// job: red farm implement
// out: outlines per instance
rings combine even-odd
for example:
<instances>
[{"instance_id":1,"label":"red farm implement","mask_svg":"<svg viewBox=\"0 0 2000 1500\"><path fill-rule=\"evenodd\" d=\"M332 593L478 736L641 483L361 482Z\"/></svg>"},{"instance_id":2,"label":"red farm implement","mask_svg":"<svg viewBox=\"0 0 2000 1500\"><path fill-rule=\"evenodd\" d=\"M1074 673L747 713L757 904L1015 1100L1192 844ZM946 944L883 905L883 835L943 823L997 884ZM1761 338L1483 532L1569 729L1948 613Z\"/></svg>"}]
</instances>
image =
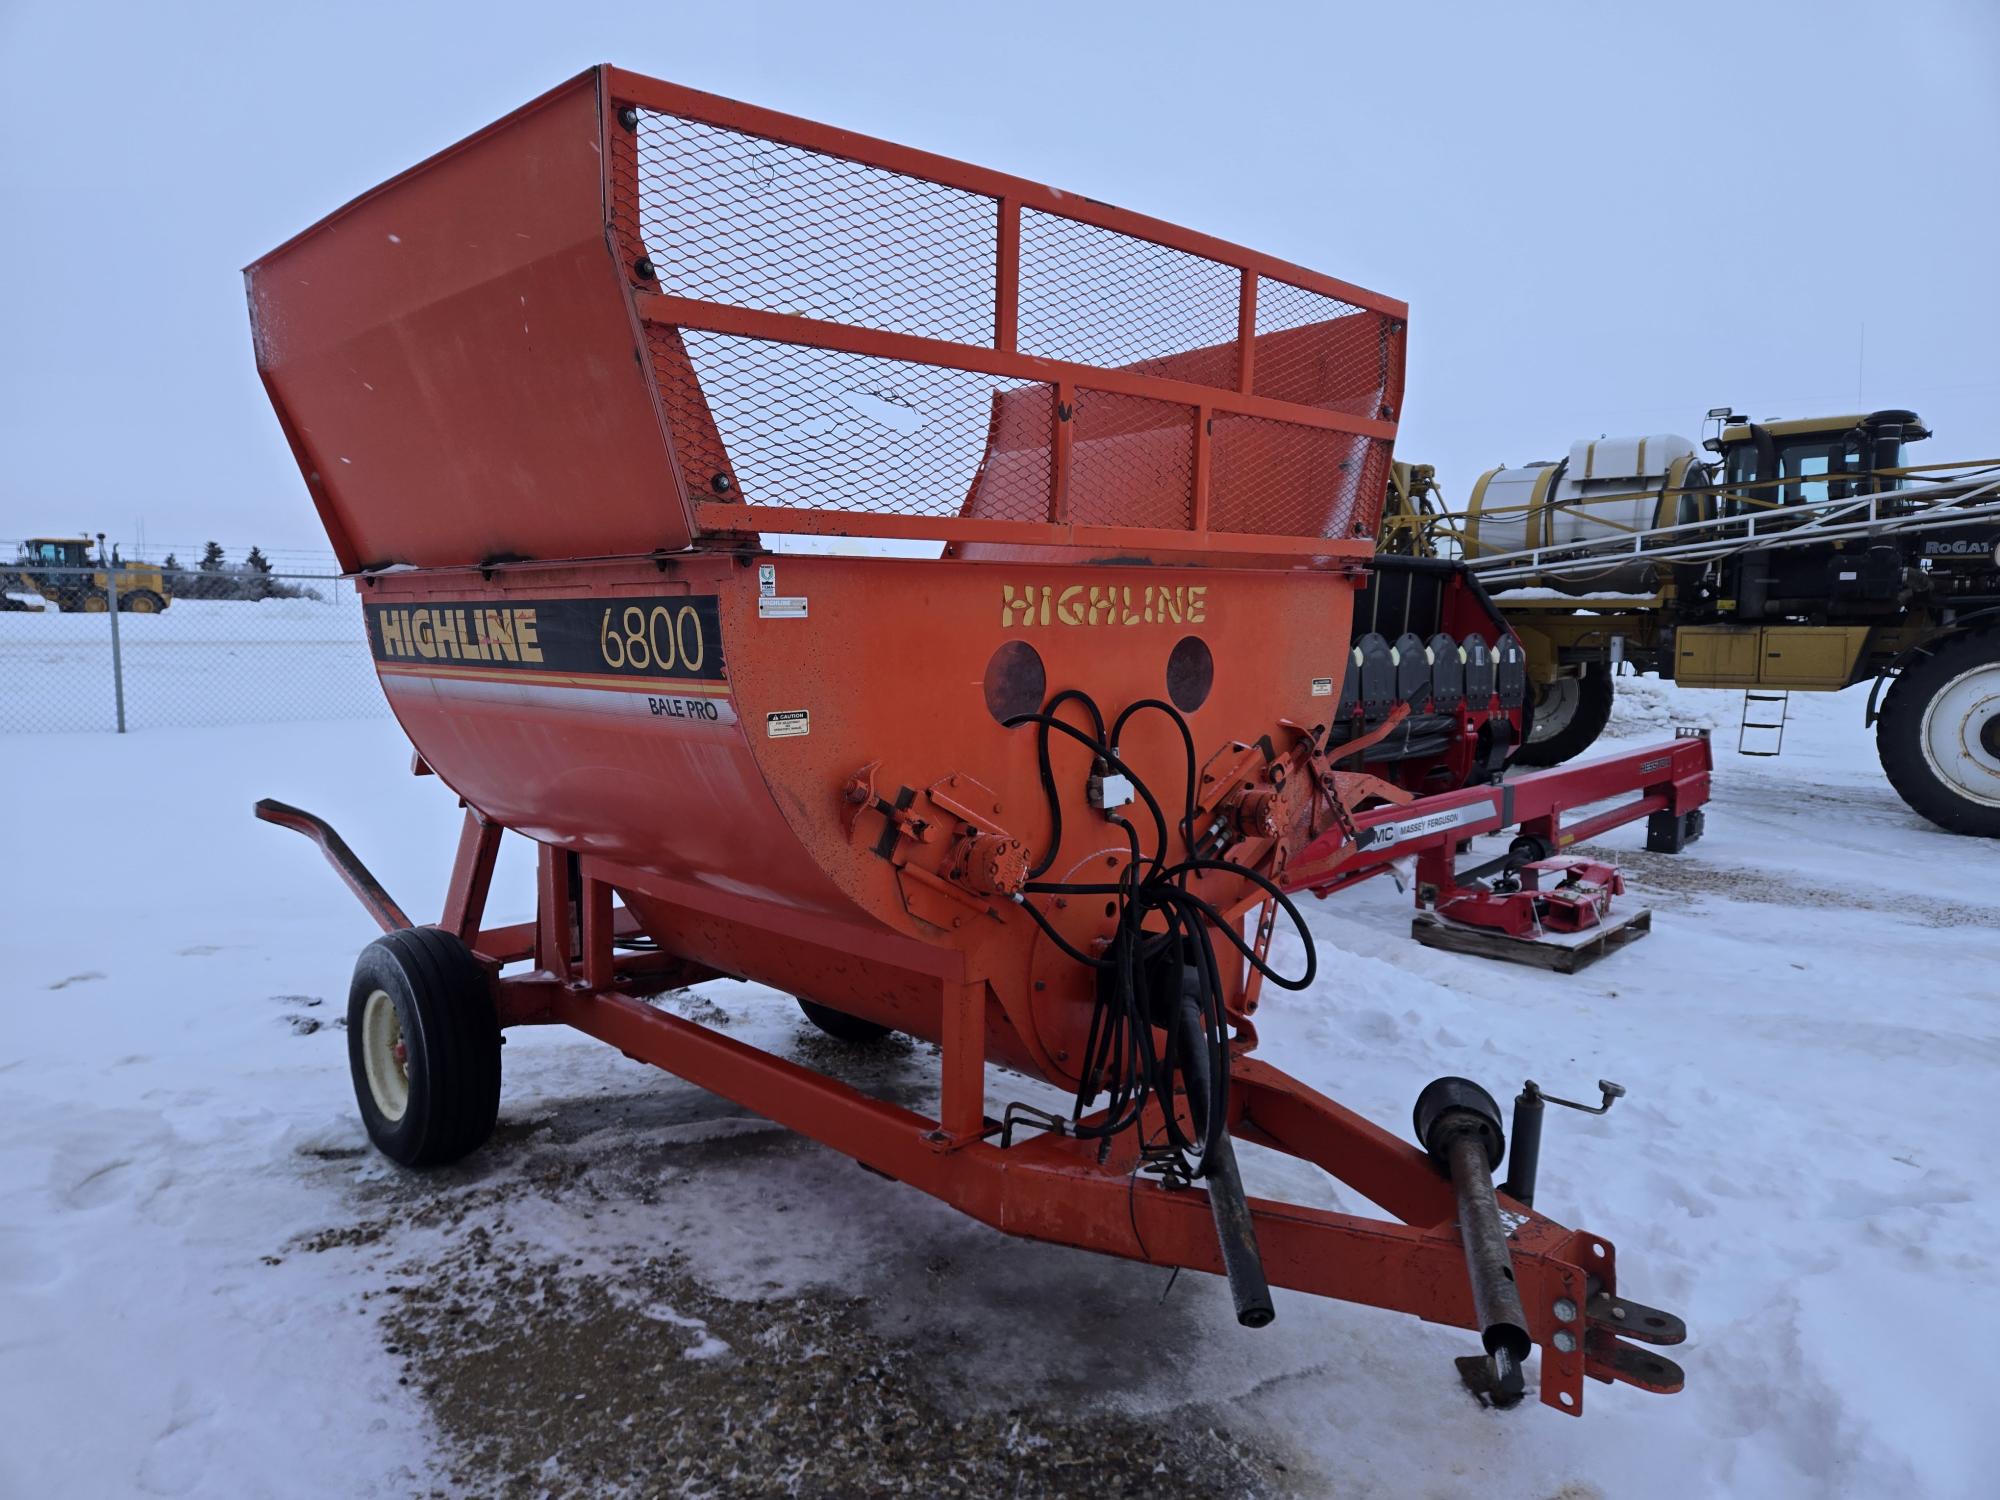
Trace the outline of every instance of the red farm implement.
<instances>
[{"instance_id":1,"label":"red farm implement","mask_svg":"<svg viewBox=\"0 0 2000 1500\"><path fill-rule=\"evenodd\" d=\"M322 821L270 802L259 815L314 836L385 930L356 968L348 1031L360 1110L378 1146L413 1166L456 1159L486 1140L497 1113L501 1027L565 1023L767 1116L1011 1234L1227 1275L1244 1325L1268 1323L1276 1285L1480 1330L1488 1385L1511 1398L1537 1348L1541 1400L1577 1413L1585 1377L1677 1390L1679 1369L1626 1339L1675 1343L1679 1320L1621 1299L1611 1244L1532 1209L1533 1143L1516 1144L1511 1192L1492 1185L1504 1142L1492 1098L1462 1079L1424 1089L1412 1146L1254 1055L1260 992L1311 985L1318 960L1291 893L1328 892L1414 856L1420 900L1447 921L1516 938L1604 919L1600 892L1545 861L1591 831L1643 815L1677 848L1706 794L1707 745L1692 740L1570 772L1503 782L1528 700L1521 648L1460 569L1370 557L1401 397L1406 309L1399 302L1232 245L1018 179L610 69L595 69L342 209L248 271L258 364L332 542L361 592L384 691L421 759L466 805L464 833L438 922L416 928ZM751 979L798 997L816 1023L852 1039L900 1029L941 1047L941 1106L931 1119L652 1007L648 995L716 978ZM1246 1196L1233 1142L1250 1141L1319 1165L1387 1217L1334 1213ZM488 927L483 912L503 829L539 846L536 918ZM1047 1080L1077 1097L1065 1116L989 1102L989 1064ZM1456 868L1471 837L1520 825L1513 848L1487 867ZM1296 927L1303 964L1287 973L1270 950L1280 920ZM1566 809L1623 797L1611 810L1564 827Z\"/></svg>"}]
</instances>

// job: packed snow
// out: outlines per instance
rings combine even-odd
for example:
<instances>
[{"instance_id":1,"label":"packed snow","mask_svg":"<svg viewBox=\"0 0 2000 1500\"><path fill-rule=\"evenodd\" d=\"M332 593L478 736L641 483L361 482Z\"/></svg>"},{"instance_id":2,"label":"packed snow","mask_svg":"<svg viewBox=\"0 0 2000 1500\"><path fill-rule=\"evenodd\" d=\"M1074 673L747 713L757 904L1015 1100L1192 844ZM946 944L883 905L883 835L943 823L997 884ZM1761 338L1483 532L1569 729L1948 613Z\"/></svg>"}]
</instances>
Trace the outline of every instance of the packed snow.
<instances>
[{"instance_id":1,"label":"packed snow","mask_svg":"<svg viewBox=\"0 0 2000 1500\"><path fill-rule=\"evenodd\" d=\"M540 1028L510 1035L499 1137L459 1169L411 1178L369 1151L349 1090L342 1029L348 969L372 926L305 840L252 821L250 802L270 794L326 814L414 914L438 903L460 813L436 780L409 776L407 746L391 720L0 737L10 812L0 956L9 980L0 1028L0 1495L209 1495L680 1492L690 1481L637 1452L585 1455L558 1430L534 1450L480 1449L475 1429L533 1370L535 1414L561 1430L622 1410L605 1449L684 1403L725 1399L770 1368L797 1371L797 1413L832 1397L829 1340L865 1344L867 1370L916 1368L911 1410L947 1407L959 1444L989 1430L1001 1463L1031 1465L1048 1442L1132 1442L1195 1427L1228 1447L1212 1487L1373 1496L1989 1495L2000 1452L1989 1378L2000 1337L2000 1204L1983 1151L2000 1048L2000 846L1945 836L1904 808L1879 774L1856 694L1796 698L1782 758L1733 755L1738 696L1626 682L1612 734L1639 740L1694 722L1720 728L1708 837L1678 858L1645 855L1638 825L1605 838L1655 919L1652 936L1572 978L1423 949L1409 940L1407 899L1382 880L1311 909L1323 976L1309 994L1271 996L1259 1016L1265 1057L1398 1130L1424 1081L1463 1072L1507 1099L1525 1076L1574 1098L1610 1077L1631 1091L1604 1119L1550 1111L1538 1207L1615 1240L1624 1291L1687 1316L1686 1393L1669 1398L1591 1384L1580 1421L1533 1403L1506 1414L1478 1408L1451 1370L1473 1337L1382 1312L1281 1293L1273 1328L1237 1329L1221 1283L1007 1239L582 1036ZM933 1060L921 1046L865 1055L825 1045L780 995L721 983L671 1002L691 1016L921 1105ZM1295 1163L1247 1152L1251 1191L1353 1203ZM813 1453L794 1452L711 1492L810 1491ZM526 914L527 863L503 865L495 917ZM746 1419L782 1454L795 1418L776 1407ZM471 1319L481 1337L436 1343L451 1318ZM995 1098L1033 1097L1028 1086L995 1073Z\"/></svg>"}]
</instances>

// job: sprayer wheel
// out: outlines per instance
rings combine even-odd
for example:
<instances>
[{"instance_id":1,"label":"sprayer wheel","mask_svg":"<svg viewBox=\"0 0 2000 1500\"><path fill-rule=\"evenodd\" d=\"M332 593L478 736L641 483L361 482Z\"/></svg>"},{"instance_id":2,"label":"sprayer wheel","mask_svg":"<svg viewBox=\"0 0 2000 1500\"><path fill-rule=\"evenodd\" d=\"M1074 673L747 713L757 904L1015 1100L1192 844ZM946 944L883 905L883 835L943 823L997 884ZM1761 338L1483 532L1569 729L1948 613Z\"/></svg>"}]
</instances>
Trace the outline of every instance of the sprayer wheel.
<instances>
[{"instance_id":1,"label":"sprayer wheel","mask_svg":"<svg viewBox=\"0 0 2000 1500\"><path fill-rule=\"evenodd\" d=\"M890 1035L891 1028L800 998L796 1001L808 1021L822 1032L840 1041L856 1044L872 1043Z\"/></svg>"},{"instance_id":2,"label":"sprayer wheel","mask_svg":"<svg viewBox=\"0 0 2000 1500\"><path fill-rule=\"evenodd\" d=\"M359 1109L371 1140L386 1155L404 1166L423 1167L451 1163L473 1152L491 1136L497 1117L501 1075L501 1037L485 969L456 936L433 926L389 933L362 950L352 982L347 1020L349 1061Z\"/></svg>"},{"instance_id":3,"label":"sprayer wheel","mask_svg":"<svg viewBox=\"0 0 2000 1500\"><path fill-rule=\"evenodd\" d=\"M1607 664L1587 662L1575 676L1562 676L1546 686L1538 688L1525 743L1515 753L1514 764L1547 768L1565 762L1586 750L1598 739L1609 722L1615 694L1614 680Z\"/></svg>"},{"instance_id":4,"label":"sprayer wheel","mask_svg":"<svg viewBox=\"0 0 2000 1500\"><path fill-rule=\"evenodd\" d=\"M1898 674L1883 704L1877 724L1878 755L1891 784L1912 809L1950 833L2000 839L2000 631L1988 630L1952 636L1930 647L1927 654Z\"/></svg>"}]
</instances>

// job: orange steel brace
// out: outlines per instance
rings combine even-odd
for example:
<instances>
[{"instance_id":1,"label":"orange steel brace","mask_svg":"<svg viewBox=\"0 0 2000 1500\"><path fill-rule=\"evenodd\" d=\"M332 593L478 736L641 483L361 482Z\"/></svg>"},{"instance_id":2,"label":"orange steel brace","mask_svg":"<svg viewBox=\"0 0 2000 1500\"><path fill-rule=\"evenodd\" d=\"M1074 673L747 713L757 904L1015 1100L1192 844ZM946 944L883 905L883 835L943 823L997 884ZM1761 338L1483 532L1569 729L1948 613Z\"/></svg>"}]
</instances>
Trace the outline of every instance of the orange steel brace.
<instances>
[{"instance_id":1,"label":"orange steel brace","mask_svg":"<svg viewBox=\"0 0 2000 1500\"><path fill-rule=\"evenodd\" d=\"M1238 325L1239 373L1238 390L1245 395L1253 393L1255 376L1255 345L1257 310L1257 275L1245 269L1240 278Z\"/></svg>"},{"instance_id":2,"label":"orange steel brace","mask_svg":"<svg viewBox=\"0 0 2000 1500\"><path fill-rule=\"evenodd\" d=\"M1209 532L1206 536L1186 530L1034 523L958 517L941 518L843 510L806 510L789 507L703 502L693 507L699 524L712 531L754 531L760 529L808 534L949 540L954 543L983 541L1089 547L1147 547L1162 553L1215 553L1220 565L1247 565L1254 557L1364 559L1372 553L1372 542L1362 539ZM1053 505L1066 506L1066 477L1059 467ZM1058 449L1066 449L1068 422L1058 428Z\"/></svg>"},{"instance_id":3,"label":"orange steel brace","mask_svg":"<svg viewBox=\"0 0 2000 1500\"><path fill-rule=\"evenodd\" d=\"M1214 542L1210 531L1213 415L1214 408L1206 402L1194 408L1194 452L1191 531L1195 537L1205 544ZM1249 355L1246 348L1243 358L1248 359Z\"/></svg>"},{"instance_id":4,"label":"orange steel brace","mask_svg":"<svg viewBox=\"0 0 2000 1500\"><path fill-rule=\"evenodd\" d=\"M549 845L539 845L538 850L537 883L537 914L534 959L538 969L566 982L574 976L574 958L577 935L574 904L571 899L569 880L572 856Z\"/></svg>"},{"instance_id":5,"label":"orange steel brace","mask_svg":"<svg viewBox=\"0 0 2000 1500\"><path fill-rule=\"evenodd\" d=\"M1293 425L1393 441L1398 428L1394 421L1357 417L1176 379L1004 351L924 337L658 293L635 293L634 301L644 322L793 344L1012 379L1050 383L1065 381L1084 388L1193 406L1206 403L1223 412L1267 418Z\"/></svg>"},{"instance_id":6,"label":"orange steel brace","mask_svg":"<svg viewBox=\"0 0 2000 1500\"><path fill-rule=\"evenodd\" d=\"M1068 529L1069 511L1068 497L1072 464L1076 386L1070 381L1060 380L1055 383L1055 400L1053 414L1052 468L1050 514L1053 525L1050 540L1065 540ZM961 521L960 525L973 524Z\"/></svg>"},{"instance_id":7,"label":"orange steel brace","mask_svg":"<svg viewBox=\"0 0 2000 1500\"><path fill-rule=\"evenodd\" d=\"M1010 353L1016 350L1018 329L1020 205L1016 198L1002 198L998 207L994 347L997 352Z\"/></svg>"},{"instance_id":8,"label":"orange steel brace","mask_svg":"<svg viewBox=\"0 0 2000 1500\"><path fill-rule=\"evenodd\" d=\"M984 1033L987 999L986 981L956 982L945 980L943 987L943 1030L941 1047L943 1080L939 1137L941 1144L961 1145L977 1139L984 1131L985 1063Z\"/></svg>"},{"instance_id":9,"label":"orange steel brace","mask_svg":"<svg viewBox=\"0 0 2000 1500\"><path fill-rule=\"evenodd\" d=\"M611 886L587 875L582 882L581 940L583 959L583 982L590 988L602 988L613 983L615 958L613 944L613 891Z\"/></svg>"},{"instance_id":10,"label":"orange steel brace","mask_svg":"<svg viewBox=\"0 0 2000 1500\"><path fill-rule=\"evenodd\" d=\"M497 852L503 829L468 806L439 925L469 944L478 936L491 884Z\"/></svg>"}]
</instances>

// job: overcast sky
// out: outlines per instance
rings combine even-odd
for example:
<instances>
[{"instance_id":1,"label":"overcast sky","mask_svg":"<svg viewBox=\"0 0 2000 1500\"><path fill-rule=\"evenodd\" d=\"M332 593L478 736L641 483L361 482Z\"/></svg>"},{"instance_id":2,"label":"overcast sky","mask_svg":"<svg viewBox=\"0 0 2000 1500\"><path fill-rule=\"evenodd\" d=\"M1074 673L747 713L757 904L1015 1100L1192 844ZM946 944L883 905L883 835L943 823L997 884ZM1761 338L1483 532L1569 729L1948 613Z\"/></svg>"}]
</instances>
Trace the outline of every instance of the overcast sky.
<instances>
[{"instance_id":1,"label":"overcast sky","mask_svg":"<svg viewBox=\"0 0 2000 1500\"><path fill-rule=\"evenodd\" d=\"M1666 430L1699 437L1702 412L1727 402L1761 417L1909 405L1939 433L1914 459L2000 456L2000 2L1853 3L1389 4L770 4L283 4L87 4L0 1L0 538L79 526L183 549L209 537L273 550L325 544L254 371L239 268L349 198L599 60L991 166L1205 230L1407 300L1412 305L1410 374L1398 453L1435 464L1455 498L1484 466L1560 455L1574 437Z\"/></svg>"}]
</instances>

